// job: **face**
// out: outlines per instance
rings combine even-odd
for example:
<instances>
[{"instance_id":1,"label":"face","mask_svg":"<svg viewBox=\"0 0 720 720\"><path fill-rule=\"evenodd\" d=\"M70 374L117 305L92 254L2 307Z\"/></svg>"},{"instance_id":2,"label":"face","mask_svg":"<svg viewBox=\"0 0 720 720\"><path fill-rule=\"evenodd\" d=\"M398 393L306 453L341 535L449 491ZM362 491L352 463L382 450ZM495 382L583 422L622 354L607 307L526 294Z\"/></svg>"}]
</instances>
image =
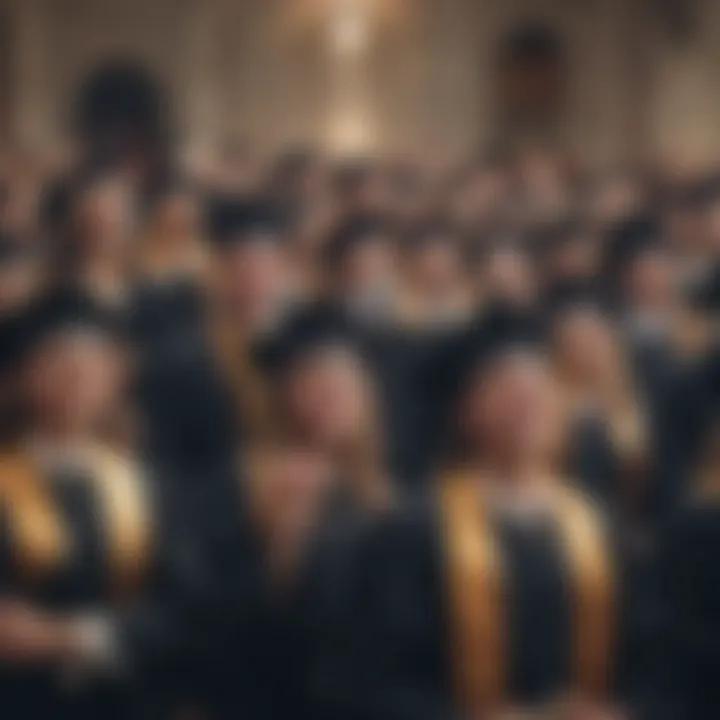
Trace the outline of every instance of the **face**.
<instances>
[{"instance_id":1,"label":"face","mask_svg":"<svg viewBox=\"0 0 720 720\"><path fill-rule=\"evenodd\" d=\"M308 437L321 444L334 447L340 447L357 442L367 428L372 393L366 369L359 358L349 350L339 347L321 348L298 363L291 371L286 383L286 399L289 413L297 427Z\"/></svg>"},{"instance_id":2,"label":"face","mask_svg":"<svg viewBox=\"0 0 720 720\"><path fill-rule=\"evenodd\" d=\"M554 252L550 260L550 273L556 279L581 279L591 277L597 273L599 267L600 255L598 245L589 237L581 237L564 244Z\"/></svg>"},{"instance_id":3,"label":"face","mask_svg":"<svg viewBox=\"0 0 720 720\"><path fill-rule=\"evenodd\" d=\"M6 263L0 263L0 315L10 313L14 310L23 307L27 301L31 299L38 287L40 272L37 260L24 259L16 262Z\"/></svg>"},{"instance_id":4,"label":"face","mask_svg":"<svg viewBox=\"0 0 720 720\"><path fill-rule=\"evenodd\" d=\"M197 234L199 219L197 201L189 194L176 193L165 198L160 204L157 210L157 226L160 232L172 237L181 238L193 237Z\"/></svg>"},{"instance_id":5,"label":"face","mask_svg":"<svg viewBox=\"0 0 720 720\"><path fill-rule=\"evenodd\" d=\"M465 436L488 454L492 454L501 459L522 459L534 462L547 462L553 457L559 446L561 434L561 417L556 388L544 360L532 355L519 352L496 360L494 366L472 383L466 400L462 421Z\"/></svg>"},{"instance_id":6,"label":"face","mask_svg":"<svg viewBox=\"0 0 720 720\"><path fill-rule=\"evenodd\" d=\"M569 313L557 323L555 335L555 344L556 358L561 374L573 382L593 386L607 378L609 373L617 372L619 368L619 361L617 340L609 323L592 310L578 309Z\"/></svg>"},{"instance_id":7,"label":"face","mask_svg":"<svg viewBox=\"0 0 720 720\"><path fill-rule=\"evenodd\" d=\"M526 254L514 249L502 249L494 252L489 261L484 278L484 289L490 297L505 300L524 305L534 302L536 291L536 279Z\"/></svg>"},{"instance_id":8,"label":"face","mask_svg":"<svg viewBox=\"0 0 720 720\"><path fill-rule=\"evenodd\" d=\"M603 225L609 225L631 216L640 208L643 202L642 192L639 186L629 177L618 176L609 179L599 188L592 201L592 212L596 220Z\"/></svg>"},{"instance_id":9,"label":"face","mask_svg":"<svg viewBox=\"0 0 720 720\"><path fill-rule=\"evenodd\" d=\"M318 504L326 494L331 485L333 476L325 457L306 448L290 446L273 446L265 449L256 457L258 482L255 487L256 499L260 504L260 510L276 535L295 536L312 523Z\"/></svg>"},{"instance_id":10,"label":"face","mask_svg":"<svg viewBox=\"0 0 720 720\"><path fill-rule=\"evenodd\" d=\"M409 272L418 282L422 286L430 289L441 290L456 288L461 274L461 264L460 253L457 247L451 239L438 237L433 239L423 247L413 252L408 267Z\"/></svg>"},{"instance_id":11,"label":"face","mask_svg":"<svg viewBox=\"0 0 720 720\"><path fill-rule=\"evenodd\" d=\"M134 217L130 190L126 183L113 179L108 179L97 183L85 191L78 200L75 220L79 238L81 251L117 254L125 251L132 233Z\"/></svg>"},{"instance_id":12,"label":"face","mask_svg":"<svg viewBox=\"0 0 720 720\"><path fill-rule=\"evenodd\" d=\"M277 306L287 292L289 274L284 250L274 240L258 237L257 241L251 240L216 254L211 270L211 287L216 297L224 307L251 322L260 321Z\"/></svg>"},{"instance_id":13,"label":"face","mask_svg":"<svg viewBox=\"0 0 720 720\"><path fill-rule=\"evenodd\" d=\"M125 368L117 347L106 338L95 332L78 330L70 333L64 332L44 341L34 352L23 373L25 395L34 417L41 422L50 422L57 430L93 432L117 406L123 393L125 382Z\"/></svg>"}]
</instances>

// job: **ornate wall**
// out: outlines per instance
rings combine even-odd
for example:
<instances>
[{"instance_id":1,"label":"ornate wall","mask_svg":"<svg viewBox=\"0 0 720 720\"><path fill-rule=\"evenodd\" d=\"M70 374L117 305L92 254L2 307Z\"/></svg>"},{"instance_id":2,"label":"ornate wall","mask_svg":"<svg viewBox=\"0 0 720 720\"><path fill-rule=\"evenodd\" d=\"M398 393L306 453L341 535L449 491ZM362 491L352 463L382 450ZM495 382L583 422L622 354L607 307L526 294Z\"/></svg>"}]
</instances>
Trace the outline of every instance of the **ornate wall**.
<instances>
[{"instance_id":1,"label":"ornate wall","mask_svg":"<svg viewBox=\"0 0 720 720\"><path fill-rule=\"evenodd\" d=\"M698 159L720 154L720 95L713 89L720 64L720 4L711 0L694 0L696 15L688 36L672 37L673 22L651 12L646 0L255 0L0 0L13 30L11 127L17 140L40 151L55 147L64 135L67 101L92 66L107 57L130 55L152 68L171 90L179 126L191 147L246 138L266 148L293 141L314 140L340 147L415 149L444 153L474 148L494 138L499 132L494 93L494 59L500 41L514 25L526 19L541 19L557 29L568 50L569 89L562 134L570 149L600 160L654 151ZM336 13L349 7L367 13L345 22Z\"/></svg>"}]
</instances>

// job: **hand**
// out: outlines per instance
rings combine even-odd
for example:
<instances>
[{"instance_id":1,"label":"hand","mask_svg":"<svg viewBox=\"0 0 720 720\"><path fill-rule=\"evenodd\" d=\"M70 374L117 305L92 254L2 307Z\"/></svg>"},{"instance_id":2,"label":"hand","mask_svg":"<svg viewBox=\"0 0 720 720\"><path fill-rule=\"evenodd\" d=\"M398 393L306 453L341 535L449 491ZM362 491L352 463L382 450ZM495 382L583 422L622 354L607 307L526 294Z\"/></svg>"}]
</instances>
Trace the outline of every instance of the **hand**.
<instances>
[{"instance_id":1,"label":"hand","mask_svg":"<svg viewBox=\"0 0 720 720\"><path fill-rule=\"evenodd\" d=\"M31 605L18 601L0 601L0 662L12 664L32 664L58 661L68 653L73 643L73 635L68 625L61 620Z\"/></svg>"}]
</instances>

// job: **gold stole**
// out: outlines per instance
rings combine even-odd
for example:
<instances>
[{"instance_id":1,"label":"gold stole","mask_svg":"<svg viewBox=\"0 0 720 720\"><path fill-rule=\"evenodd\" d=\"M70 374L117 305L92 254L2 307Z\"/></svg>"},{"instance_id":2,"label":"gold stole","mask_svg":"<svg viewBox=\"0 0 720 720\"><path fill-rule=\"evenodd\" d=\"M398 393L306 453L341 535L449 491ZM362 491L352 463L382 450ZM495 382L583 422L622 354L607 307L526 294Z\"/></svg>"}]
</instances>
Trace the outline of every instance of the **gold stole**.
<instances>
[{"instance_id":1,"label":"gold stole","mask_svg":"<svg viewBox=\"0 0 720 720\"><path fill-rule=\"evenodd\" d=\"M472 713L497 709L505 701L507 623L501 551L477 486L472 477L458 476L445 481L442 488L442 507L450 616L450 640L452 644L455 686L460 708ZM574 682L577 690L592 698L605 696L608 687L613 628L613 587L608 550L599 518L581 495L563 487L557 488L555 505L560 533L567 556L573 587L572 654Z\"/></svg>"},{"instance_id":2,"label":"gold stole","mask_svg":"<svg viewBox=\"0 0 720 720\"><path fill-rule=\"evenodd\" d=\"M19 567L25 581L32 583L40 582L54 571L60 569L73 550L71 533L56 505L41 470L25 455L19 453L0 457L0 499L7 511L10 530ZM129 597L141 582L149 563L152 542L148 500L143 483L134 467L119 456L106 449L97 449L91 456L91 476L101 501L104 528L106 533L113 595L120 600Z\"/></svg>"}]
</instances>

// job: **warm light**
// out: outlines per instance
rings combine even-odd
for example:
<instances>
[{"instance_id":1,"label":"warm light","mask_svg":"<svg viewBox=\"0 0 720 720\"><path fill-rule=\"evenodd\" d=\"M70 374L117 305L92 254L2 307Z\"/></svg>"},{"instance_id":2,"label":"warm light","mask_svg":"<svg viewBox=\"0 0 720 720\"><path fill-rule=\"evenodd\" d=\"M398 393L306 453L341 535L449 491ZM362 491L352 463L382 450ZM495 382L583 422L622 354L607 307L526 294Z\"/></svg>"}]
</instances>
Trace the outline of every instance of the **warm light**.
<instances>
[{"instance_id":1,"label":"warm light","mask_svg":"<svg viewBox=\"0 0 720 720\"><path fill-rule=\"evenodd\" d=\"M371 133L370 124L358 114L348 114L334 118L328 130L328 143L331 150L339 154L351 154L367 150L371 141Z\"/></svg>"},{"instance_id":2,"label":"warm light","mask_svg":"<svg viewBox=\"0 0 720 720\"><path fill-rule=\"evenodd\" d=\"M337 54L347 56L359 56L366 49L370 39L370 18L362 0L335 0L336 5L329 18L330 24L329 30L331 47Z\"/></svg>"}]
</instances>

